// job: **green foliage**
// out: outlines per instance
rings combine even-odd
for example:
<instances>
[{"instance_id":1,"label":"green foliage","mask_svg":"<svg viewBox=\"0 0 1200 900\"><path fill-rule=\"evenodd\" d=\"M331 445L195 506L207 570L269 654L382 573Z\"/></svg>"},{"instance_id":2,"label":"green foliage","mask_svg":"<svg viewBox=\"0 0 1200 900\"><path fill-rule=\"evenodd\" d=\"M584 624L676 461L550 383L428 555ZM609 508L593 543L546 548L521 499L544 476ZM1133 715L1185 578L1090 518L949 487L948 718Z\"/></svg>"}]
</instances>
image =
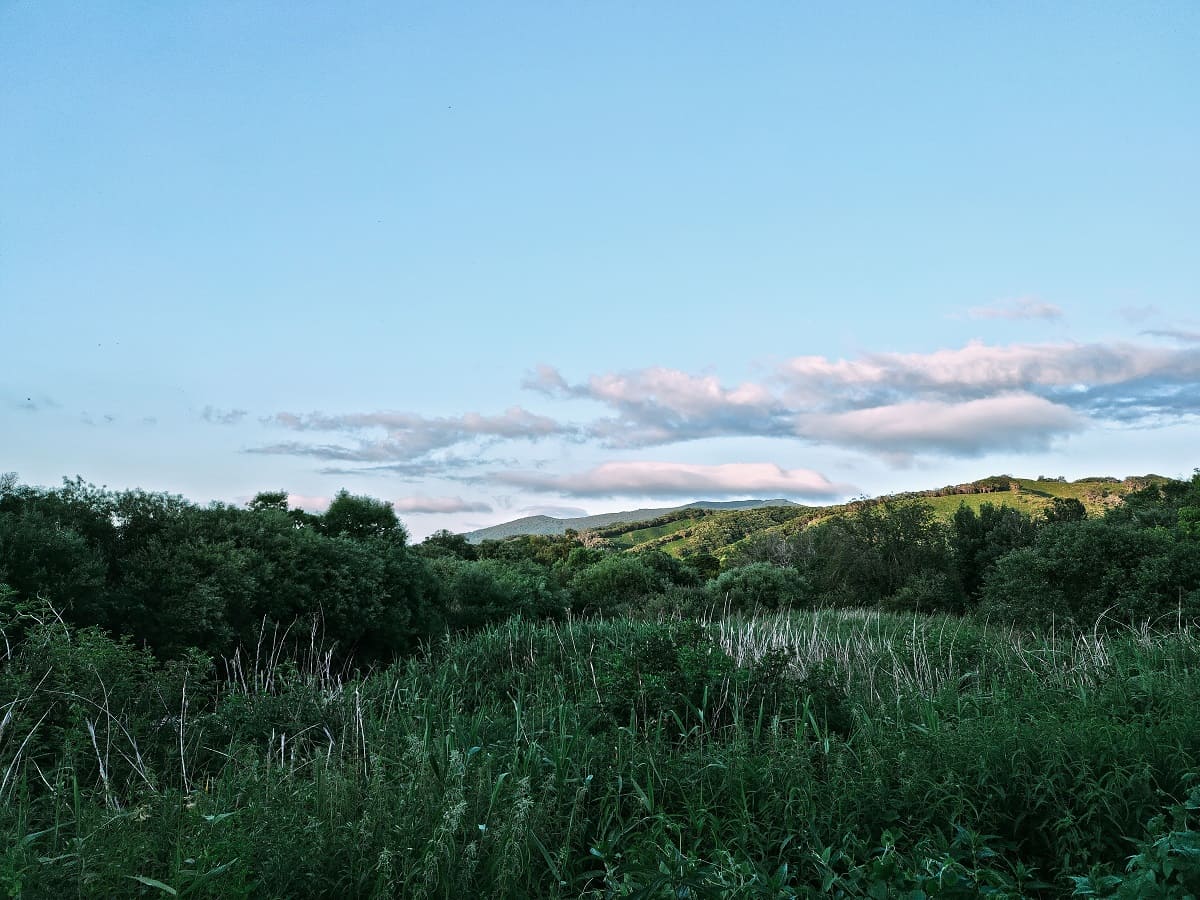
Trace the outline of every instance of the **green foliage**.
<instances>
[{"instance_id":1,"label":"green foliage","mask_svg":"<svg viewBox=\"0 0 1200 900\"><path fill-rule=\"evenodd\" d=\"M447 556L435 560L431 567L441 589L448 623L453 629L471 629L516 616L535 619L561 617L567 600L546 569L528 560L512 561L498 559L468 560Z\"/></svg>"},{"instance_id":2,"label":"green foliage","mask_svg":"<svg viewBox=\"0 0 1200 900\"><path fill-rule=\"evenodd\" d=\"M1104 616L1109 625L1143 621L1165 615L1200 616L1200 546L1161 528L1143 528L1097 520L1088 520L1040 529L1034 544L1001 557L985 579L980 610L983 615L1028 626L1056 624L1067 628L1091 628Z\"/></svg>"},{"instance_id":3,"label":"green foliage","mask_svg":"<svg viewBox=\"0 0 1200 900\"><path fill-rule=\"evenodd\" d=\"M407 538L407 533L397 518L391 504L365 496L352 495L343 488L335 497L321 518L322 528L330 535L343 535L358 539L375 538L386 538L403 544Z\"/></svg>"},{"instance_id":4,"label":"green foliage","mask_svg":"<svg viewBox=\"0 0 1200 900\"><path fill-rule=\"evenodd\" d=\"M432 559L451 557L466 560L473 560L479 558L475 546L468 542L464 535L453 533L445 529L440 529L429 536L415 548L417 552L426 557Z\"/></svg>"},{"instance_id":5,"label":"green foliage","mask_svg":"<svg viewBox=\"0 0 1200 900\"><path fill-rule=\"evenodd\" d=\"M983 503L977 511L961 504L951 520L948 538L955 571L959 579L966 603L971 604L977 601L985 575L1000 557L1012 550L1027 546L1035 539L1035 527L1030 517L1011 507Z\"/></svg>"},{"instance_id":6,"label":"green foliage","mask_svg":"<svg viewBox=\"0 0 1200 900\"><path fill-rule=\"evenodd\" d=\"M286 494L262 494L245 510L215 504L203 509L176 496L135 491L112 493L73 480L53 492L21 487L10 479L0 495L0 577L24 602L42 598L57 605L67 620L78 625L98 625L148 645L163 657L179 656L194 646L211 655L229 655L239 646L256 646L263 634L289 633L306 643L315 638L364 663L391 658L440 630L442 622L437 593L422 559L405 548L404 533L389 505L340 494L329 521L298 517L286 509Z\"/></svg>"},{"instance_id":7,"label":"green foliage","mask_svg":"<svg viewBox=\"0 0 1200 900\"><path fill-rule=\"evenodd\" d=\"M1192 631L1100 636L1100 644L1044 636L1016 638L954 619L819 611L698 626L693 623L580 622L533 625L512 619L439 644L424 655L345 680L312 657L261 658L219 678L207 660L192 654L170 664L94 630L67 626L46 606L13 607L0 625L11 641L0 668L0 886L24 896L229 896L462 897L1052 897L1072 891L1067 875L1128 879L1145 897L1150 869L1157 885L1188 886L1197 797L1154 822L1128 873L1126 840L1172 796L1185 796L1200 753L1194 701L1200 690L1200 651Z\"/></svg>"},{"instance_id":8,"label":"green foliage","mask_svg":"<svg viewBox=\"0 0 1200 900\"><path fill-rule=\"evenodd\" d=\"M600 614L612 613L623 605L661 590L668 583L655 568L638 556L621 554L606 555L598 561L575 572L570 582L574 608L579 611Z\"/></svg>"},{"instance_id":9,"label":"green foliage","mask_svg":"<svg viewBox=\"0 0 1200 900\"><path fill-rule=\"evenodd\" d=\"M1148 838L1140 844L1139 852L1130 858L1123 874L1109 875L1094 873L1084 876L1071 876L1075 886L1072 896L1111 898L1122 900L1193 900L1200 895L1200 787L1193 787L1185 801L1174 805L1165 814L1154 817L1147 825Z\"/></svg>"},{"instance_id":10,"label":"green foliage","mask_svg":"<svg viewBox=\"0 0 1200 900\"><path fill-rule=\"evenodd\" d=\"M865 503L851 515L835 517L816 526L813 538L814 554L809 561L808 568L822 592L841 605L872 606L884 602L921 573L946 572L950 567L943 525L936 520L930 507L919 502L881 504Z\"/></svg>"},{"instance_id":11,"label":"green foliage","mask_svg":"<svg viewBox=\"0 0 1200 900\"><path fill-rule=\"evenodd\" d=\"M714 605L718 608L736 612L769 611L797 607L811 604L814 598L812 588L808 580L794 569L779 567L763 561L725 571L707 586Z\"/></svg>"}]
</instances>

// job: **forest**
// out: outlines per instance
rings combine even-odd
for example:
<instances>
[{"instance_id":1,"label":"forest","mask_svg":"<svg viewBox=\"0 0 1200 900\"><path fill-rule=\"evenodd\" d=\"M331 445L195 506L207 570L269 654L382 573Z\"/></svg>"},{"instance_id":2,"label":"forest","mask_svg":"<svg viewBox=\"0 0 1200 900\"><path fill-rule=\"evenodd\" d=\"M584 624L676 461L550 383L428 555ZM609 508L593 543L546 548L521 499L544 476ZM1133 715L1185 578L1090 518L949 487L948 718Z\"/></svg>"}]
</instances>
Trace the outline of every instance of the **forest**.
<instances>
[{"instance_id":1,"label":"forest","mask_svg":"<svg viewBox=\"0 0 1200 900\"><path fill-rule=\"evenodd\" d=\"M1048 488L1033 505L999 480L985 491L941 490L826 508L786 507L679 513L631 526L473 542L444 530L414 543L388 503L342 491L321 515L289 508L286 491L262 492L246 505L197 504L171 494L101 489L76 477L50 489L0 477L0 889L15 897L913 897L1196 897L1200 881L1200 470L1190 479L1146 478L1115 494L1098 478L1086 498Z\"/></svg>"}]
</instances>

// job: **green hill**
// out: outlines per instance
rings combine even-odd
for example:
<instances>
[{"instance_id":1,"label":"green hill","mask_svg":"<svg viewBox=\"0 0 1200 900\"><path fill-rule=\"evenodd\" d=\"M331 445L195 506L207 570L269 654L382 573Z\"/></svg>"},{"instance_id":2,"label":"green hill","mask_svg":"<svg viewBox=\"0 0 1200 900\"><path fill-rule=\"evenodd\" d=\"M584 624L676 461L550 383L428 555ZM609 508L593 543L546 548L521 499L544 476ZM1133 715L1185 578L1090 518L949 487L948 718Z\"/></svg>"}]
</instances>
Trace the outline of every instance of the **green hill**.
<instances>
[{"instance_id":1,"label":"green hill","mask_svg":"<svg viewBox=\"0 0 1200 900\"><path fill-rule=\"evenodd\" d=\"M1105 510L1119 503L1128 492L1167 479L1156 475L1137 476L1120 479L1112 477L1088 477L1069 482L1055 478L1023 478L998 474L966 483L925 490L855 500L822 507L793 505L730 509L699 508L698 504L665 512L657 517L608 523L588 528L592 535L624 550L660 550L679 557L707 552L721 559L735 553L742 542L774 533L789 536L825 518L850 511L865 502L926 502L940 519L947 520L964 504L976 510L985 503L1013 507L1035 517L1053 504L1056 498L1080 500L1090 516L1102 515Z\"/></svg>"},{"instance_id":2,"label":"green hill","mask_svg":"<svg viewBox=\"0 0 1200 900\"><path fill-rule=\"evenodd\" d=\"M485 540L500 540L521 535L562 535L568 530L580 531L601 529L617 523L626 528L648 521L658 521L681 512L690 511L745 510L767 507L781 507L796 506L792 501L784 499L721 501L698 501L682 506L663 508L647 508L571 518L560 518L542 515L526 517L466 533L465 538L472 543L479 543Z\"/></svg>"}]
</instances>

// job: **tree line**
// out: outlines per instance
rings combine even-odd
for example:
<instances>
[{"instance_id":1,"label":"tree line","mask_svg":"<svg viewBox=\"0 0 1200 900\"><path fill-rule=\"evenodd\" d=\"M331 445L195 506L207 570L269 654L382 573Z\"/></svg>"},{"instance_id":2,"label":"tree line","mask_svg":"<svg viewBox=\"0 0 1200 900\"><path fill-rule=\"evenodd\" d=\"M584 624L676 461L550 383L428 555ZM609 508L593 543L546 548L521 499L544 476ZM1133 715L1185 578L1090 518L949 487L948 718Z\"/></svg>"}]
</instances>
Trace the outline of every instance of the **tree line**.
<instances>
[{"instance_id":1,"label":"tree line","mask_svg":"<svg viewBox=\"0 0 1200 900\"><path fill-rule=\"evenodd\" d=\"M388 503L342 491L320 516L289 508L285 492L262 492L244 507L218 503L201 506L173 494L101 489L76 477L51 490L22 484L11 474L0 479L0 602L5 608L48 600L74 626L97 626L169 659L193 648L218 657L268 641L315 641L362 665L386 660L449 632L469 630L515 616L538 619L593 615L682 617L821 606L881 608L984 616L994 621L1081 629L1170 617L1200 617L1200 469L1192 479L1146 485L1100 517L1088 518L1080 501L1060 499L1037 517L997 503L959 509L943 522L920 499L866 504L791 534L752 534L738 545L736 556L721 561L702 551L682 559L658 551L620 552L581 535L524 536L474 545L444 530L415 545Z\"/></svg>"}]
</instances>

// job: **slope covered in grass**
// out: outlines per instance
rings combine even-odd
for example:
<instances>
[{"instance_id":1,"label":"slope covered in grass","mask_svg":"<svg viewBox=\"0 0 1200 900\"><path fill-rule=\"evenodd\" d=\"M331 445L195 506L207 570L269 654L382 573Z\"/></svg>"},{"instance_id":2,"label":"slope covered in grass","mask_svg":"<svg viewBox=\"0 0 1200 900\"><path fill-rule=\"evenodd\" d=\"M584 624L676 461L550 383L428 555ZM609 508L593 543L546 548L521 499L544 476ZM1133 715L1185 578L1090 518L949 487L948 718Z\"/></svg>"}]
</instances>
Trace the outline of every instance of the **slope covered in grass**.
<instances>
[{"instance_id":1,"label":"slope covered in grass","mask_svg":"<svg viewBox=\"0 0 1200 900\"><path fill-rule=\"evenodd\" d=\"M5 624L14 643L0 670L0 834L0 886L26 897L239 896L416 897L899 897L917 889L946 896L1052 897L1070 893L1070 877L1120 872L1151 817L1185 798L1200 759L1200 643L1188 628L1063 639L1002 631L955 619L825 611L717 623L583 622L555 626L513 622L432 647L428 653L354 679L338 677L317 658L235 665L224 680L201 658L161 665L133 648L29 612ZM1175 829L1191 828L1181 807Z\"/></svg>"}]
</instances>

